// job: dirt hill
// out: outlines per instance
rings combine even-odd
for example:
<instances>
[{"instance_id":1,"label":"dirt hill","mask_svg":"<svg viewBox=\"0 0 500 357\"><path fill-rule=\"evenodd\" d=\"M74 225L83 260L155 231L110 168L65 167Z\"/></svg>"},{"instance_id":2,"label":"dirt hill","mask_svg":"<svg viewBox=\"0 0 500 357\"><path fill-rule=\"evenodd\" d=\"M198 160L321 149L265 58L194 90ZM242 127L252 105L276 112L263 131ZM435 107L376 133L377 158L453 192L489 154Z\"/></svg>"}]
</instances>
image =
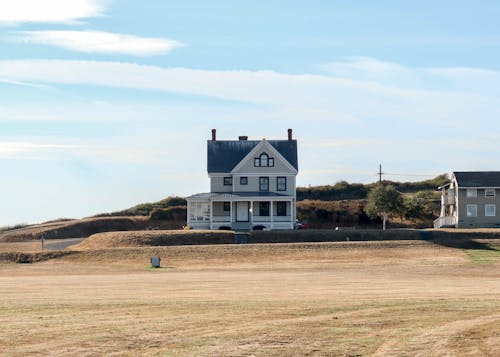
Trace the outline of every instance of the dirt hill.
<instances>
[{"instance_id":1,"label":"dirt hill","mask_svg":"<svg viewBox=\"0 0 500 357\"><path fill-rule=\"evenodd\" d=\"M70 220L58 221L15 229L6 231L0 233L0 242L18 242L41 239L63 239L70 238L87 237L93 234L102 232L121 231L157 229L180 229L185 222L175 221L166 221L150 220L149 217L137 216L132 217L100 217L86 218L78 220Z\"/></svg>"}]
</instances>

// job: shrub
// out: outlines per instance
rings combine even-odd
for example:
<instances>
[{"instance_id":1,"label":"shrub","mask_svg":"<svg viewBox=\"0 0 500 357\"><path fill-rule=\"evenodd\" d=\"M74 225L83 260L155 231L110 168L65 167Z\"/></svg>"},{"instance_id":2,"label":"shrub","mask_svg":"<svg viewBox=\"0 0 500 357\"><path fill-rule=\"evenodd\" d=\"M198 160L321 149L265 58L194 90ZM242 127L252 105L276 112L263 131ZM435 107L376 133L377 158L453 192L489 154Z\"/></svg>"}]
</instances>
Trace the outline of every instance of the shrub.
<instances>
[{"instance_id":1,"label":"shrub","mask_svg":"<svg viewBox=\"0 0 500 357\"><path fill-rule=\"evenodd\" d=\"M175 206L174 207L162 208L158 208L153 210L150 214L150 220L165 220L184 221L186 220L187 212L187 206Z\"/></svg>"}]
</instances>

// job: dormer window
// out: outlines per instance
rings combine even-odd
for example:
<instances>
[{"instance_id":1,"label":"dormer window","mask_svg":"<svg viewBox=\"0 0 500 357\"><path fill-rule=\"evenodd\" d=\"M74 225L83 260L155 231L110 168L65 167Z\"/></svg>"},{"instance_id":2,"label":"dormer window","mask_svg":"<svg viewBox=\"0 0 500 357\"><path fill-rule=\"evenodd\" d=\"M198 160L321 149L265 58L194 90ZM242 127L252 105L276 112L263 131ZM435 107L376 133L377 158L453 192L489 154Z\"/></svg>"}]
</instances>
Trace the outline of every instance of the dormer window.
<instances>
[{"instance_id":1,"label":"dormer window","mask_svg":"<svg viewBox=\"0 0 500 357\"><path fill-rule=\"evenodd\" d=\"M270 157L269 156L267 153L262 153L258 158L254 158L254 166L257 167L274 167L274 158Z\"/></svg>"}]
</instances>

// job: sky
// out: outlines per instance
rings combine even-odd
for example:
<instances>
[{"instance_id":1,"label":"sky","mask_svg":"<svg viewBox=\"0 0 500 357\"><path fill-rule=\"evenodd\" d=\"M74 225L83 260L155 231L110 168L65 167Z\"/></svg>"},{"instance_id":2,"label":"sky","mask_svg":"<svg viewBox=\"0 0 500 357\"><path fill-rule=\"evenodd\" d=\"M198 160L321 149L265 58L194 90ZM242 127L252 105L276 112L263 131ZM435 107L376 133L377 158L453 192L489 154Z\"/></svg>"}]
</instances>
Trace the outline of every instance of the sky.
<instances>
[{"instance_id":1,"label":"sky","mask_svg":"<svg viewBox=\"0 0 500 357\"><path fill-rule=\"evenodd\" d=\"M420 180L459 170L500 170L500 130L500 1L335 1L331 0L287 1L43 0L0 0L0 224L34 223L62 217L76 218L118 210L175 195L185 196L210 189L206 168L206 143L215 127L219 139L231 140L245 134L251 139L285 139L289 127L298 141L299 171L297 182L300 186L331 184L343 180L366 183L375 181L379 163L389 179L405 181Z\"/></svg>"}]
</instances>

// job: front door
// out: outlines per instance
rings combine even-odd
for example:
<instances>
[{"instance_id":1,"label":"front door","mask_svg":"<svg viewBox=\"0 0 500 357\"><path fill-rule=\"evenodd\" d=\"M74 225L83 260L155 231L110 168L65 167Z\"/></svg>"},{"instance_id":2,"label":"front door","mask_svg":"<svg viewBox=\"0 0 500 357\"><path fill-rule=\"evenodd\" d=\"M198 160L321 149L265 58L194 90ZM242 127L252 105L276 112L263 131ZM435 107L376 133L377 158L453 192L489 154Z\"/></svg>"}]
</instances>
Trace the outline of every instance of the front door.
<instances>
[{"instance_id":1,"label":"front door","mask_svg":"<svg viewBox=\"0 0 500 357\"><path fill-rule=\"evenodd\" d=\"M249 220L249 202L236 202L236 221L239 222L248 222Z\"/></svg>"}]
</instances>

